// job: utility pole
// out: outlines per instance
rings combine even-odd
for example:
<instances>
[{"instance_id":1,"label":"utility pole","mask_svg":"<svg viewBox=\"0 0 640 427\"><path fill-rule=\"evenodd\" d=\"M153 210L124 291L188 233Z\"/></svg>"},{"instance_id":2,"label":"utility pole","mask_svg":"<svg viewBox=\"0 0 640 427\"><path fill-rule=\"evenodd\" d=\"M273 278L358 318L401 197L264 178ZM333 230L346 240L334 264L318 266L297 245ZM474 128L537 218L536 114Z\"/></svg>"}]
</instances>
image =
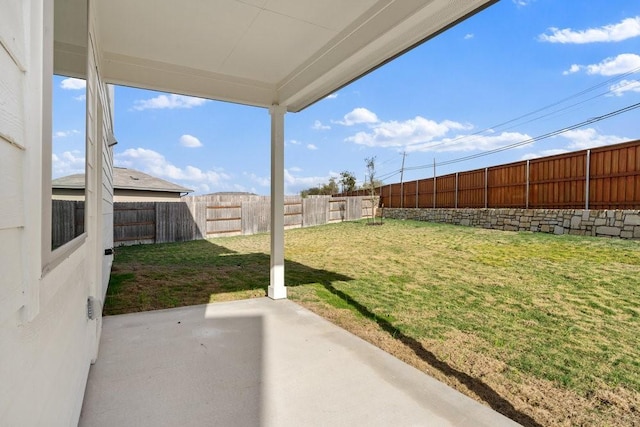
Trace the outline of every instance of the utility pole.
<instances>
[{"instance_id":1,"label":"utility pole","mask_svg":"<svg viewBox=\"0 0 640 427\"><path fill-rule=\"evenodd\" d=\"M404 206L404 188L403 179L404 167L406 155L406 151L405 151L401 154L403 155L401 168L400 172L401 172L400 180L401 190L401 202L400 207L403 208Z\"/></svg>"}]
</instances>

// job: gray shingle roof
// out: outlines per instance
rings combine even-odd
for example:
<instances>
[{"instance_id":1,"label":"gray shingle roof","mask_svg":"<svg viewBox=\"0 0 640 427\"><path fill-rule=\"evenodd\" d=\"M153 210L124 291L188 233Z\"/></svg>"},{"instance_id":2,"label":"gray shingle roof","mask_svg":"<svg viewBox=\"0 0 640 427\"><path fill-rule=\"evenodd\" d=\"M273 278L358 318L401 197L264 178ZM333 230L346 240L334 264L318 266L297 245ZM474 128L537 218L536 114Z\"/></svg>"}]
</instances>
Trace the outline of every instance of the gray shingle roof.
<instances>
[{"instance_id":1,"label":"gray shingle roof","mask_svg":"<svg viewBox=\"0 0 640 427\"><path fill-rule=\"evenodd\" d=\"M114 175L114 189L122 189L148 191L156 191L182 193L189 193L195 191L156 177L144 173L133 169L126 168L114 167L113 171ZM59 189L82 189L85 185L85 174L76 174L54 179L51 187Z\"/></svg>"}]
</instances>

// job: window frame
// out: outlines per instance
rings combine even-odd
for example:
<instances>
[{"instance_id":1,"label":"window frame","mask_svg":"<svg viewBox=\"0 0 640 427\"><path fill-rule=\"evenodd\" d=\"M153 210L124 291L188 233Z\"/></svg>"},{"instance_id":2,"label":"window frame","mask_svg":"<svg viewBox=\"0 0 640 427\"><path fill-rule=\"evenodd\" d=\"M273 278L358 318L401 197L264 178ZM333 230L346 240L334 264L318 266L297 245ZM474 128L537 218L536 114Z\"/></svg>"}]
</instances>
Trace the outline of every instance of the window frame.
<instances>
[{"instance_id":1,"label":"window frame","mask_svg":"<svg viewBox=\"0 0 640 427\"><path fill-rule=\"evenodd\" d=\"M42 191L41 256L42 273L43 277L79 249L87 241L89 228L88 223L87 195L89 148L88 127L89 119L89 92L87 88L86 92L84 113L85 127L84 141L85 151L85 187L84 232L57 248L52 249L52 170L53 136L53 88L55 47L54 34L54 24L55 0L44 2L43 8L45 30L43 37L42 88L42 115L41 119L42 127ZM89 0L85 0L87 4L85 18L86 45L85 54L85 81L88 77L89 57Z\"/></svg>"}]
</instances>

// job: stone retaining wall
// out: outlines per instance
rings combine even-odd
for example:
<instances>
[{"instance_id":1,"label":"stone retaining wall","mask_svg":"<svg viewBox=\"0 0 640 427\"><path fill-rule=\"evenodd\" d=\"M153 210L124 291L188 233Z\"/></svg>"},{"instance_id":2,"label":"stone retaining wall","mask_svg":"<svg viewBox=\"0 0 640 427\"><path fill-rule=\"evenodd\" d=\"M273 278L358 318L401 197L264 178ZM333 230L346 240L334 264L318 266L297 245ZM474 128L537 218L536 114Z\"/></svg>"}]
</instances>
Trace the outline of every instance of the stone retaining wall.
<instances>
[{"instance_id":1,"label":"stone retaining wall","mask_svg":"<svg viewBox=\"0 0 640 427\"><path fill-rule=\"evenodd\" d=\"M383 215L387 218L418 220L509 231L526 231L550 233L560 235L565 234L623 238L624 239L640 239L640 210L591 210L569 209L562 210L552 209L447 209L385 208Z\"/></svg>"}]
</instances>

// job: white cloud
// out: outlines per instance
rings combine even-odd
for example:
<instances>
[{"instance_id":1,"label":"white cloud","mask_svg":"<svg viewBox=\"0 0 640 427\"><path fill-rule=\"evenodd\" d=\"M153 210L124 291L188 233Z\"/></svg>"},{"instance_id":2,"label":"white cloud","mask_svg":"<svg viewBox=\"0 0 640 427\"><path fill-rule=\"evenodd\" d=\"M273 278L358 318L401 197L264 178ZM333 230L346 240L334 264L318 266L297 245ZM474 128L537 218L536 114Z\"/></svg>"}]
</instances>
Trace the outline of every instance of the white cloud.
<instances>
[{"instance_id":1,"label":"white cloud","mask_svg":"<svg viewBox=\"0 0 640 427\"><path fill-rule=\"evenodd\" d=\"M590 75L594 75L611 76L623 74L640 68L640 55L634 54L626 53L613 57L607 58L598 64L582 65L573 64L568 71L563 72L564 75L572 74L584 70Z\"/></svg>"},{"instance_id":2,"label":"white cloud","mask_svg":"<svg viewBox=\"0 0 640 427\"><path fill-rule=\"evenodd\" d=\"M285 194L299 194L302 190L327 183L331 177L337 177L338 173L331 172L325 176L301 176L297 175L303 170L297 167L284 169ZM271 182L269 177L262 177L252 173L244 172L243 175L262 187L269 187ZM254 188L253 192L256 192Z\"/></svg>"},{"instance_id":3,"label":"white cloud","mask_svg":"<svg viewBox=\"0 0 640 427\"><path fill-rule=\"evenodd\" d=\"M114 154L116 166L134 168L158 177L173 181L182 181L187 183L186 186L190 186L206 184L212 188L227 189L231 186L228 182L232 177L221 170L205 170L192 166L179 167L172 164L161 154L153 150L141 148L134 149L128 149L121 153Z\"/></svg>"},{"instance_id":4,"label":"white cloud","mask_svg":"<svg viewBox=\"0 0 640 427\"><path fill-rule=\"evenodd\" d=\"M198 184L200 185L196 185L193 189L195 192L205 194L211 192L211 187L207 184Z\"/></svg>"},{"instance_id":5,"label":"white cloud","mask_svg":"<svg viewBox=\"0 0 640 427\"><path fill-rule=\"evenodd\" d=\"M270 187L270 177L262 177L255 174L256 173L243 172L244 177L245 176L262 187Z\"/></svg>"},{"instance_id":6,"label":"white cloud","mask_svg":"<svg viewBox=\"0 0 640 427\"><path fill-rule=\"evenodd\" d=\"M52 155L52 177L55 178L75 174L85 173L85 158L84 153L76 150L71 151L66 151L58 155L54 153Z\"/></svg>"},{"instance_id":7,"label":"white cloud","mask_svg":"<svg viewBox=\"0 0 640 427\"><path fill-rule=\"evenodd\" d=\"M569 143L567 147L570 150L580 150L625 142L631 140L630 138L611 135L605 135L599 134L597 130L592 128L588 128L584 129L580 129L568 131L561 134L562 137L569 140Z\"/></svg>"},{"instance_id":8,"label":"white cloud","mask_svg":"<svg viewBox=\"0 0 640 427\"><path fill-rule=\"evenodd\" d=\"M585 129L578 129L565 132L559 135L553 140L563 139L569 141L564 148L559 148L544 150L538 152L528 153L521 157L521 160L527 160L575 151L583 150L591 148L621 143L631 140L630 138L613 135L606 135L600 134L595 128L587 128Z\"/></svg>"},{"instance_id":9,"label":"white cloud","mask_svg":"<svg viewBox=\"0 0 640 427\"><path fill-rule=\"evenodd\" d=\"M521 160L529 160L538 158L543 157L551 156L565 153L569 151L570 150L564 149L547 149L549 150L544 150L534 153L528 153L521 157Z\"/></svg>"},{"instance_id":10,"label":"white cloud","mask_svg":"<svg viewBox=\"0 0 640 427\"><path fill-rule=\"evenodd\" d=\"M80 134L80 131L75 129L71 129L73 130L58 131L54 132L53 137L54 138L65 138L74 135Z\"/></svg>"},{"instance_id":11,"label":"white cloud","mask_svg":"<svg viewBox=\"0 0 640 427\"><path fill-rule=\"evenodd\" d=\"M312 129L315 130L330 130L331 128L331 126L322 124L323 123L319 120L315 120L313 126L312 124Z\"/></svg>"},{"instance_id":12,"label":"white cloud","mask_svg":"<svg viewBox=\"0 0 640 427\"><path fill-rule=\"evenodd\" d=\"M431 142L411 145L406 147L407 152L421 151L444 152L479 151L488 151L508 145L525 141L532 139L529 135L516 132L504 132L499 134L479 135L457 135L454 137L445 138Z\"/></svg>"},{"instance_id":13,"label":"white cloud","mask_svg":"<svg viewBox=\"0 0 640 427\"><path fill-rule=\"evenodd\" d=\"M343 119L343 121L339 121L335 122L346 126L351 126L357 124L373 124L379 122L377 115L369 110L365 108L359 107L346 114Z\"/></svg>"},{"instance_id":14,"label":"white cloud","mask_svg":"<svg viewBox=\"0 0 640 427\"><path fill-rule=\"evenodd\" d=\"M338 173L330 171L328 175L324 176L297 176L294 174L292 169L284 169L285 193L288 194L298 194L305 189L327 183L331 177L338 177Z\"/></svg>"},{"instance_id":15,"label":"white cloud","mask_svg":"<svg viewBox=\"0 0 640 427\"><path fill-rule=\"evenodd\" d=\"M318 147L316 145L312 144L307 144L307 149L312 150L318 150Z\"/></svg>"},{"instance_id":16,"label":"white cloud","mask_svg":"<svg viewBox=\"0 0 640 427\"><path fill-rule=\"evenodd\" d=\"M198 138L188 134L185 134L180 137L180 144L185 147L192 148L202 147L203 145L199 139Z\"/></svg>"},{"instance_id":17,"label":"white cloud","mask_svg":"<svg viewBox=\"0 0 640 427\"><path fill-rule=\"evenodd\" d=\"M582 68L582 66L576 64L572 64L570 68L562 73L564 74L562 75L567 75L579 72Z\"/></svg>"},{"instance_id":18,"label":"white cloud","mask_svg":"<svg viewBox=\"0 0 640 427\"><path fill-rule=\"evenodd\" d=\"M209 100L205 99L181 95L171 94L169 95L160 95L154 98L143 100L138 100L134 101L133 109L140 111L148 109L187 109L203 105Z\"/></svg>"},{"instance_id":19,"label":"white cloud","mask_svg":"<svg viewBox=\"0 0 640 427\"><path fill-rule=\"evenodd\" d=\"M549 29L552 34L542 34L537 38L541 41L553 43L566 43L579 44L599 42L618 42L635 37L640 36L640 16L632 18L627 18L616 24L607 25L600 27L577 31L569 28L562 29L554 28Z\"/></svg>"},{"instance_id":20,"label":"white cloud","mask_svg":"<svg viewBox=\"0 0 640 427\"><path fill-rule=\"evenodd\" d=\"M640 80L621 80L621 81L609 87L609 89L614 95L621 96L626 92L640 92Z\"/></svg>"},{"instance_id":21,"label":"white cloud","mask_svg":"<svg viewBox=\"0 0 640 427\"><path fill-rule=\"evenodd\" d=\"M338 97L338 93L336 92L337 93L333 93L327 96L326 95L326 99L336 99Z\"/></svg>"},{"instance_id":22,"label":"white cloud","mask_svg":"<svg viewBox=\"0 0 640 427\"><path fill-rule=\"evenodd\" d=\"M79 101L85 101L86 99L86 94L84 94L74 97L74 100Z\"/></svg>"},{"instance_id":23,"label":"white cloud","mask_svg":"<svg viewBox=\"0 0 640 427\"><path fill-rule=\"evenodd\" d=\"M465 41L466 40L468 40L474 38L474 34L473 33L469 33L464 36Z\"/></svg>"},{"instance_id":24,"label":"white cloud","mask_svg":"<svg viewBox=\"0 0 640 427\"><path fill-rule=\"evenodd\" d=\"M350 137L346 138L346 142L352 142L361 145L373 147L409 147L420 144L432 142L435 138L443 137L453 130L467 130L472 128L472 126L448 120L437 122L418 116L414 118L402 122L394 121L380 122L372 126L371 130L367 131L361 131Z\"/></svg>"},{"instance_id":25,"label":"white cloud","mask_svg":"<svg viewBox=\"0 0 640 427\"><path fill-rule=\"evenodd\" d=\"M512 0L514 4L515 4L520 7L524 7L527 6L535 0Z\"/></svg>"},{"instance_id":26,"label":"white cloud","mask_svg":"<svg viewBox=\"0 0 640 427\"><path fill-rule=\"evenodd\" d=\"M86 81L81 79L73 78L68 78L61 81L60 86L62 89L71 90L78 90L85 89L86 87Z\"/></svg>"},{"instance_id":27,"label":"white cloud","mask_svg":"<svg viewBox=\"0 0 640 427\"><path fill-rule=\"evenodd\" d=\"M291 139L293 140L289 140L289 143L293 145L299 145L302 143L299 141L295 140Z\"/></svg>"}]
</instances>

